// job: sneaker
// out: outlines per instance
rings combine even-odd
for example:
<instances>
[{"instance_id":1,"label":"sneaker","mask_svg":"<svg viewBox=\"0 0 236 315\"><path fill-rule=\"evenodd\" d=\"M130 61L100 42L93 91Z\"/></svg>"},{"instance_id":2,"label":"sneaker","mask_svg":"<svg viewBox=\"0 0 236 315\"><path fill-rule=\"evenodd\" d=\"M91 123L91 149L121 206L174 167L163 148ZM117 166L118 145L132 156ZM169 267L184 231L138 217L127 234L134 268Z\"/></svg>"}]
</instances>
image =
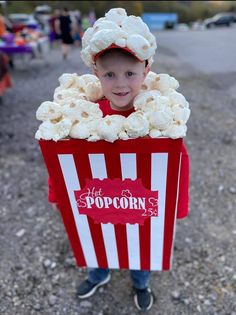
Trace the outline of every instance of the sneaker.
<instances>
[{"instance_id":1,"label":"sneaker","mask_svg":"<svg viewBox=\"0 0 236 315\"><path fill-rule=\"evenodd\" d=\"M153 295L150 288L147 288L143 289L135 289L136 293L134 296L134 300L136 307L140 310L148 310L152 307L153 303Z\"/></svg>"},{"instance_id":2,"label":"sneaker","mask_svg":"<svg viewBox=\"0 0 236 315\"><path fill-rule=\"evenodd\" d=\"M87 279L81 283L77 289L77 297L82 298L80 299L87 298L93 295L98 288L103 285L104 285L110 281L111 277L111 276L109 273L108 276L102 281L96 284L94 284Z\"/></svg>"}]
</instances>

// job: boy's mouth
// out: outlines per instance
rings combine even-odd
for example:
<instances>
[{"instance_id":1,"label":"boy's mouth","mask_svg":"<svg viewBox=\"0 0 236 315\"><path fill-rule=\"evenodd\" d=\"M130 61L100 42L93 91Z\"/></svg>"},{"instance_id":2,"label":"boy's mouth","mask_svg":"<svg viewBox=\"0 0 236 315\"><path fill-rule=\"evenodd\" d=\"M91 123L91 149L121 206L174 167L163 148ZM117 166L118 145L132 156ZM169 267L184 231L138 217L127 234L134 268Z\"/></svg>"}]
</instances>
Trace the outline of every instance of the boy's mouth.
<instances>
[{"instance_id":1,"label":"boy's mouth","mask_svg":"<svg viewBox=\"0 0 236 315\"><path fill-rule=\"evenodd\" d=\"M118 96L125 96L129 94L129 92L122 92L118 93L112 93Z\"/></svg>"}]
</instances>

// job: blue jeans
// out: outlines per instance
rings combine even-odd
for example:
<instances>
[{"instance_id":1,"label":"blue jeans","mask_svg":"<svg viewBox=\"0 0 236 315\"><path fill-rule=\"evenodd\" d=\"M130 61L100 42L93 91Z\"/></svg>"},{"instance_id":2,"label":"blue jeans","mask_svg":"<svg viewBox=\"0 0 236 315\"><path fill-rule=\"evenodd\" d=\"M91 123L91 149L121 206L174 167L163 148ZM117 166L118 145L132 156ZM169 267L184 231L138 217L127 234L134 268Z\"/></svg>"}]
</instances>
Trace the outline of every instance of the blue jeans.
<instances>
[{"instance_id":1,"label":"blue jeans","mask_svg":"<svg viewBox=\"0 0 236 315\"><path fill-rule=\"evenodd\" d=\"M133 286L137 289L146 289L149 283L151 273L150 271L138 270L130 270L130 275L133 282ZM93 283L95 284L100 282L104 280L107 276L109 273L109 269L93 268L89 268L88 271L88 280Z\"/></svg>"}]
</instances>

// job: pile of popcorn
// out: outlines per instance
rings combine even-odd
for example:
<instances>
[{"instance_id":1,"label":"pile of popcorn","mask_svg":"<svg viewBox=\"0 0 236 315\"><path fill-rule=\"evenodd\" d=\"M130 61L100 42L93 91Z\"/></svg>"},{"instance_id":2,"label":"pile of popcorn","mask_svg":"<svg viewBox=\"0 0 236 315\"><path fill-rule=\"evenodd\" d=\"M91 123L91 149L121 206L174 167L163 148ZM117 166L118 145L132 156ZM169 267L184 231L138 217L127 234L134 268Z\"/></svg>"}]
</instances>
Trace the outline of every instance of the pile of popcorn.
<instances>
[{"instance_id":1,"label":"pile of popcorn","mask_svg":"<svg viewBox=\"0 0 236 315\"><path fill-rule=\"evenodd\" d=\"M134 107L135 111L126 118L120 115L108 115L104 117L102 112L96 102L103 97L102 89L100 82L96 76L89 74L81 75L65 73L59 77L60 86L55 89L53 101L45 101L39 107L36 113L36 118L42 122L35 135L36 139L52 140L56 141L67 138L84 139L91 141L104 140L112 142L118 139L126 140L132 138L144 137L148 135L153 138L164 137L168 137L173 139L185 137L187 129L186 124L189 118L190 114L189 104L181 93L175 90L180 86L177 80L167 74L158 74L150 71L147 76L142 86L142 91L134 98Z\"/></svg>"},{"instance_id":2,"label":"pile of popcorn","mask_svg":"<svg viewBox=\"0 0 236 315\"><path fill-rule=\"evenodd\" d=\"M81 56L84 62L88 66L92 66L94 59L93 59L95 55L113 45L123 48L127 48L135 54L138 59L143 60L148 60L149 65L151 65L156 48L157 48L155 36L151 33L147 25L143 22L141 18L133 15L128 16L124 8L113 8L106 13L104 17L100 18L94 23L93 27L89 27L85 32L82 39L82 47Z\"/></svg>"}]
</instances>

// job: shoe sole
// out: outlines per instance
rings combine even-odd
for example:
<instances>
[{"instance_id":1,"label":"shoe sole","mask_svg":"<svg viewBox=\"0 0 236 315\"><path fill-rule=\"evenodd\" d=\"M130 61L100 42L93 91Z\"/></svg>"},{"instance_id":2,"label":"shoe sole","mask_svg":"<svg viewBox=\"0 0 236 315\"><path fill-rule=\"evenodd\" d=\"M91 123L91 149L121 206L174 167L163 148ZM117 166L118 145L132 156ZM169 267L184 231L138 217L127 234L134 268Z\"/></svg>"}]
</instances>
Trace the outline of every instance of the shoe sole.
<instances>
[{"instance_id":1,"label":"shoe sole","mask_svg":"<svg viewBox=\"0 0 236 315\"><path fill-rule=\"evenodd\" d=\"M145 310L150 310L153 304L154 298L153 300L153 296L151 293L150 299L150 303L147 308L144 309L139 306L137 298L137 295L134 296L134 300L135 304L138 309L138 310L147 311Z\"/></svg>"},{"instance_id":2,"label":"shoe sole","mask_svg":"<svg viewBox=\"0 0 236 315\"><path fill-rule=\"evenodd\" d=\"M81 299L87 298L91 296L95 293L98 288L106 284L110 281L111 277L111 276L112 275L108 274L107 278L103 280L103 281L99 283L95 286L94 287L93 289L86 294L82 295L78 295L77 293L77 297L79 297Z\"/></svg>"}]
</instances>

